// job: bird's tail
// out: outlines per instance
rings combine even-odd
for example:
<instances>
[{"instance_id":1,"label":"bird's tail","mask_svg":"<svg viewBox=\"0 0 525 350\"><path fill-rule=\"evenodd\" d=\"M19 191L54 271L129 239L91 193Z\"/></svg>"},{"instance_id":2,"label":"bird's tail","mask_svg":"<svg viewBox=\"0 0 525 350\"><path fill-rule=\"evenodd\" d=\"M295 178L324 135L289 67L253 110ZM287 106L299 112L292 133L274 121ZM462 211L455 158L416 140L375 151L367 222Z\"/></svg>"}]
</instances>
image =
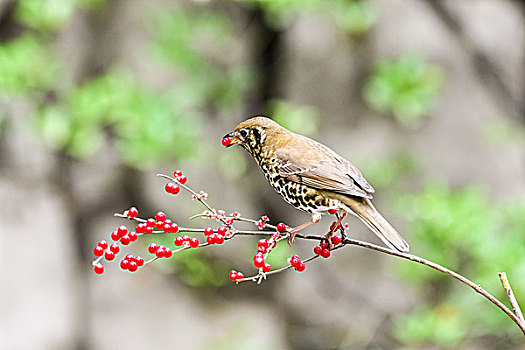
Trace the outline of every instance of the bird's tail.
<instances>
[{"instance_id":1,"label":"bird's tail","mask_svg":"<svg viewBox=\"0 0 525 350\"><path fill-rule=\"evenodd\" d=\"M409 252L409 245L403 238L388 222L375 208L369 199L365 198L359 201L350 197L346 197L344 203L357 216L390 248L403 252Z\"/></svg>"}]
</instances>

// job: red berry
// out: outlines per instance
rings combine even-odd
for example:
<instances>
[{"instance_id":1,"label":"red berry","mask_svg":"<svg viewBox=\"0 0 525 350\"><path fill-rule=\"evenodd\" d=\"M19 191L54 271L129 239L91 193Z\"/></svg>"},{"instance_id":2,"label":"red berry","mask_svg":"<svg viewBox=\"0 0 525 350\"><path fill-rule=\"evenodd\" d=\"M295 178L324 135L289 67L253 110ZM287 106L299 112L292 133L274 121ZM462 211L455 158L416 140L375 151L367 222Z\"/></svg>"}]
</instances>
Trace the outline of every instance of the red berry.
<instances>
[{"instance_id":1,"label":"red berry","mask_svg":"<svg viewBox=\"0 0 525 350\"><path fill-rule=\"evenodd\" d=\"M148 248L149 253L154 254L159 248L159 246L157 244L153 243L152 242Z\"/></svg>"},{"instance_id":2,"label":"red berry","mask_svg":"<svg viewBox=\"0 0 525 350\"><path fill-rule=\"evenodd\" d=\"M113 244L109 247L110 251L111 251L116 254L118 254L120 250L119 246L117 244Z\"/></svg>"},{"instance_id":3,"label":"red berry","mask_svg":"<svg viewBox=\"0 0 525 350\"><path fill-rule=\"evenodd\" d=\"M187 177L184 175L179 176L177 179L179 182L179 183L184 184L187 182Z\"/></svg>"},{"instance_id":4,"label":"red berry","mask_svg":"<svg viewBox=\"0 0 525 350\"><path fill-rule=\"evenodd\" d=\"M122 225L123 226L120 226L117 230L117 232L119 236L120 237L124 236L128 231L127 227Z\"/></svg>"},{"instance_id":5,"label":"red berry","mask_svg":"<svg viewBox=\"0 0 525 350\"><path fill-rule=\"evenodd\" d=\"M132 242L136 241L138 237L137 233L136 233L132 231L132 232L129 233L128 236Z\"/></svg>"},{"instance_id":6,"label":"red berry","mask_svg":"<svg viewBox=\"0 0 525 350\"><path fill-rule=\"evenodd\" d=\"M269 272L271 270L271 266L267 263L266 262L262 268L264 273L265 272Z\"/></svg>"},{"instance_id":7,"label":"red berry","mask_svg":"<svg viewBox=\"0 0 525 350\"><path fill-rule=\"evenodd\" d=\"M339 245L342 241L341 237L339 236L333 236L331 239L333 245Z\"/></svg>"},{"instance_id":8,"label":"red berry","mask_svg":"<svg viewBox=\"0 0 525 350\"><path fill-rule=\"evenodd\" d=\"M123 270L127 270L129 267L129 262L130 264L129 260L125 259L124 259L120 262L120 266Z\"/></svg>"},{"instance_id":9,"label":"red berry","mask_svg":"<svg viewBox=\"0 0 525 350\"><path fill-rule=\"evenodd\" d=\"M215 239L216 235L214 234L207 236L206 239L207 243L211 245L215 243Z\"/></svg>"},{"instance_id":10,"label":"red berry","mask_svg":"<svg viewBox=\"0 0 525 350\"><path fill-rule=\"evenodd\" d=\"M231 281L235 281L237 279L238 275L238 274L235 270L231 270L229 276Z\"/></svg>"},{"instance_id":11,"label":"red berry","mask_svg":"<svg viewBox=\"0 0 525 350\"><path fill-rule=\"evenodd\" d=\"M263 246L262 247L258 247L257 251L260 252L264 254L266 253L268 248L267 248Z\"/></svg>"},{"instance_id":12,"label":"red berry","mask_svg":"<svg viewBox=\"0 0 525 350\"><path fill-rule=\"evenodd\" d=\"M123 259L127 259L129 261L133 261L134 259L133 255L131 254L129 254Z\"/></svg>"},{"instance_id":13,"label":"red berry","mask_svg":"<svg viewBox=\"0 0 525 350\"><path fill-rule=\"evenodd\" d=\"M267 248L268 246L268 241L265 239L260 239L258 242L258 247L262 247Z\"/></svg>"},{"instance_id":14,"label":"red berry","mask_svg":"<svg viewBox=\"0 0 525 350\"><path fill-rule=\"evenodd\" d=\"M98 242L98 246L104 249L106 249L108 247L108 243L104 240L100 240L102 241Z\"/></svg>"},{"instance_id":15,"label":"red berry","mask_svg":"<svg viewBox=\"0 0 525 350\"><path fill-rule=\"evenodd\" d=\"M324 241L320 243L320 247L323 249L327 249L329 247L329 243L326 241Z\"/></svg>"},{"instance_id":16,"label":"red berry","mask_svg":"<svg viewBox=\"0 0 525 350\"><path fill-rule=\"evenodd\" d=\"M174 174L175 177L178 177L183 175L183 172L179 170L175 170L173 174Z\"/></svg>"},{"instance_id":17,"label":"red berry","mask_svg":"<svg viewBox=\"0 0 525 350\"><path fill-rule=\"evenodd\" d=\"M220 227L217 231L217 233L220 235L224 235L222 236L226 235L227 231L228 233L228 229L225 227L224 226Z\"/></svg>"},{"instance_id":18,"label":"red berry","mask_svg":"<svg viewBox=\"0 0 525 350\"><path fill-rule=\"evenodd\" d=\"M163 212L160 211L156 213L155 217L156 221L165 221L166 219L166 214Z\"/></svg>"},{"instance_id":19,"label":"red berry","mask_svg":"<svg viewBox=\"0 0 525 350\"><path fill-rule=\"evenodd\" d=\"M137 224L135 228L136 233L143 233L145 232L146 224L144 223L139 223L141 224Z\"/></svg>"},{"instance_id":20,"label":"red berry","mask_svg":"<svg viewBox=\"0 0 525 350\"><path fill-rule=\"evenodd\" d=\"M128 212L127 216L131 218L134 218L138 216L138 211L136 207L131 207L128 211Z\"/></svg>"},{"instance_id":21,"label":"red berry","mask_svg":"<svg viewBox=\"0 0 525 350\"><path fill-rule=\"evenodd\" d=\"M120 240L121 244L126 245L128 245L129 244L131 240L129 236L130 235L127 235L123 236Z\"/></svg>"},{"instance_id":22,"label":"red berry","mask_svg":"<svg viewBox=\"0 0 525 350\"><path fill-rule=\"evenodd\" d=\"M222 145L225 147L229 146L231 144L232 140L230 137L224 137L222 140Z\"/></svg>"},{"instance_id":23,"label":"red berry","mask_svg":"<svg viewBox=\"0 0 525 350\"><path fill-rule=\"evenodd\" d=\"M109 250L107 250L104 255L106 260L110 261L114 259L115 257L115 253Z\"/></svg>"},{"instance_id":24,"label":"red berry","mask_svg":"<svg viewBox=\"0 0 525 350\"><path fill-rule=\"evenodd\" d=\"M338 211L337 209L333 208L331 209L329 209L328 212L329 214L333 215L337 213Z\"/></svg>"},{"instance_id":25,"label":"red berry","mask_svg":"<svg viewBox=\"0 0 525 350\"><path fill-rule=\"evenodd\" d=\"M216 244L220 244L224 243L224 239L225 240L223 235L221 235L217 234L215 238L215 242Z\"/></svg>"},{"instance_id":26,"label":"red berry","mask_svg":"<svg viewBox=\"0 0 525 350\"><path fill-rule=\"evenodd\" d=\"M265 262L263 258L261 257L256 257L258 256L254 257L254 266L258 268L262 268L264 266Z\"/></svg>"},{"instance_id":27,"label":"red berry","mask_svg":"<svg viewBox=\"0 0 525 350\"><path fill-rule=\"evenodd\" d=\"M165 258L170 258L173 254L172 250L169 248L164 248L164 252L165 250L164 254Z\"/></svg>"},{"instance_id":28,"label":"red berry","mask_svg":"<svg viewBox=\"0 0 525 350\"><path fill-rule=\"evenodd\" d=\"M137 256L135 259L135 261L139 267L144 265L144 260L141 256Z\"/></svg>"},{"instance_id":29,"label":"red berry","mask_svg":"<svg viewBox=\"0 0 525 350\"><path fill-rule=\"evenodd\" d=\"M94 249L94 255L98 257L103 255L104 253L104 248L103 248L100 246L96 246Z\"/></svg>"},{"instance_id":30,"label":"red berry","mask_svg":"<svg viewBox=\"0 0 525 350\"><path fill-rule=\"evenodd\" d=\"M96 263L98 264L94 265L94 272L97 274L102 274L104 272L104 268L100 263Z\"/></svg>"},{"instance_id":31,"label":"red berry","mask_svg":"<svg viewBox=\"0 0 525 350\"><path fill-rule=\"evenodd\" d=\"M194 237L190 239L189 243L191 248L195 248L199 246L199 240L196 238Z\"/></svg>"},{"instance_id":32,"label":"red berry","mask_svg":"<svg viewBox=\"0 0 525 350\"><path fill-rule=\"evenodd\" d=\"M305 270L306 269L306 265L305 264L301 262L296 268L297 271L301 272Z\"/></svg>"},{"instance_id":33,"label":"red berry","mask_svg":"<svg viewBox=\"0 0 525 350\"><path fill-rule=\"evenodd\" d=\"M214 232L212 228L206 228L204 231L204 235L207 236L211 235Z\"/></svg>"},{"instance_id":34,"label":"red berry","mask_svg":"<svg viewBox=\"0 0 525 350\"><path fill-rule=\"evenodd\" d=\"M163 230L164 228L164 221L158 221L157 220L156 225L155 227L160 230Z\"/></svg>"},{"instance_id":35,"label":"red berry","mask_svg":"<svg viewBox=\"0 0 525 350\"><path fill-rule=\"evenodd\" d=\"M145 233L149 235L150 234L152 234L154 230L153 227L147 226L145 229Z\"/></svg>"},{"instance_id":36,"label":"red berry","mask_svg":"<svg viewBox=\"0 0 525 350\"><path fill-rule=\"evenodd\" d=\"M242 272L238 272L237 275L237 280L245 278L244 277L244 276Z\"/></svg>"},{"instance_id":37,"label":"red berry","mask_svg":"<svg viewBox=\"0 0 525 350\"><path fill-rule=\"evenodd\" d=\"M117 231L113 231L111 234L111 239L115 241L118 241L120 238L120 236L118 232Z\"/></svg>"},{"instance_id":38,"label":"red berry","mask_svg":"<svg viewBox=\"0 0 525 350\"><path fill-rule=\"evenodd\" d=\"M166 192L174 195L178 194L180 191L180 187L174 183L170 182L165 185L165 188Z\"/></svg>"},{"instance_id":39,"label":"red berry","mask_svg":"<svg viewBox=\"0 0 525 350\"><path fill-rule=\"evenodd\" d=\"M300 258L296 255L292 256L290 260L290 264L292 267L296 267L300 265L298 264L301 264L301 262Z\"/></svg>"},{"instance_id":40,"label":"red berry","mask_svg":"<svg viewBox=\"0 0 525 350\"><path fill-rule=\"evenodd\" d=\"M316 255L320 255L321 254L323 249L322 247L318 245L319 246L315 246L313 250L313 251Z\"/></svg>"},{"instance_id":41,"label":"red berry","mask_svg":"<svg viewBox=\"0 0 525 350\"><path fill-rule=\"evenodd\" d=\"M183 238L179 236L180 237L176 237L174 241L174 244L177 246L182 246L183 242L184 242Z\"/></svg>"},{"instance_id":42,"label":"red berry","mask_svg":"<svg viewBox=\"0 0 525 350\"><path fill-rule=\"evenodd\" d=\"M163 258L165 255L165 249L163 247L159 247L156 251L155 254L157 258Z\"/></svg>"},{"instance_id":43,"label":"red berry","mask_svg":"<svg viewBox=\"0 0 525 350\"><path fill-rule=\"evenodd\" d=\"M137 271L138 267L137 263L134 261L130 261L128 265L128 269L130 272L134 272Z\"/></svg>"},{"instance_id":44,"label":"red berry","mask_svg":"<svg viewBox=\"0 0 525 350\"><path fill-rule=\"evenodd\" d=\"M175 223L171 223L170 226L170 228L169 232L173 233L177 233L179 230L179 228L177 224Z\"/></svg>"},{"instance_id":45,"label":"red berry","mask_svg":"<svg viewBox=\"0 0 525 350\"><path fill-rule=\"evenodd\" d=\"M277 227L277 231L282 233L283 232L287 231L286 230L286 225L284 223L280 223L275 227Z\"/></svg>"},{"instance_id":46,"label":"red berry","mask_svg":"<svg viewBox=\"0 0 525 350\"><path fill-rule=\"evenodd\" d=\"M164 223L162 226L162 230L167 233L171 231L171 224L169 223Z\"/></svg>"},{"instance_id":47,"label":"red berry","mask_svg":"<svg viewBox=\"0 0 525 350\"><path fill-rule=\"evenodd\" d=\"M156 224L156 220L152 218L148 218L150 219L147 219L146 224L147 227L155 227Z\"/></svg>"},{"instance_id":48,"label":"red berry","mask_svg":"<svg viewBox=\"0 0 525 350\"><path fill-rule=\"evenodd\" d=\"M323 258L327 258L330 257L330 250L328 249L323 249L321 253L321 255Z\"/></svg>"},{"instance_id":49,"label":"red berry","mask_svg":"<svg viewBox=\"0 0 525 350\"><path fill-rule=\"evenodd\" d=\"M182 236L183 241L189 241L190 239L191 238L187 235L183 235L185 236Z\"/></svg>"}]
</instances>

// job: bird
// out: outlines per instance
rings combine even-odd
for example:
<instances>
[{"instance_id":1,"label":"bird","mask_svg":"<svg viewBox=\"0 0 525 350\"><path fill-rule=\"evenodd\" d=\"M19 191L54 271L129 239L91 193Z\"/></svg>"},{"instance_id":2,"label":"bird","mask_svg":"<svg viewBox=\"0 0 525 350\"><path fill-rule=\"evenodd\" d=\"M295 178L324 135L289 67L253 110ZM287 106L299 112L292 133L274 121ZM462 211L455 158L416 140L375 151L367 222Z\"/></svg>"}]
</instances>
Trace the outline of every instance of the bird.
<instances>
[{"instance_id":1,"label":"bird","mask_svg":"<svg viewBox=\"0 0 525 350\"><path fill-rule=\"evenodd\" d=\"M233 131L224 136L222 142L227 148L236 145L242 146L251 155L262 170L270 185L290 204L298 209L311 214L311 221L297 228L297 230L320 221L322 215L335 210L341 214L339 221L348 213L356 216L391 249L403 252L409 252L409 244L377 210L372 203L374 189L367 181L357 167L328 147L308 137L291 132L266 116L258 115L239 123Z\"/></svg>"}]
</instances>

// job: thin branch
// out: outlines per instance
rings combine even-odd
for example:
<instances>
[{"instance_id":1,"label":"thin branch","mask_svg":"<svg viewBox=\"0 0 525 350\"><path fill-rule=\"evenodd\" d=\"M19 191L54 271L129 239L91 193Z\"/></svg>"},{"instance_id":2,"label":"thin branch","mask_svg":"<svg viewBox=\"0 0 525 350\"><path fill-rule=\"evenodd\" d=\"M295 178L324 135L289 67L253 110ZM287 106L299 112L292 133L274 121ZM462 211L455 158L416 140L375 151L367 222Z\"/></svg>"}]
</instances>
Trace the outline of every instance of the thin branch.
<instances>
[{"instance_id":1,"label":"thin branch","mask_svg":"<svg viewBox=\"0 0 525 350\"><path fill-rule=\"evenodd\" d=\"M509 281L505 272L499 272L498 275L502 283L504 289L508 297L514 311L514 314L520 319L522 323L525 323L525 320L520 308L520 307L515 297Z\"/></svg>"},{"instance_id":2,"label":"thin branch","mask_svg":"<svg viewBox=\"0 0 525 350\"><path fill-rule=\"evenodd\" d=\"M441 265L415 255L404 253L363 241L347 238L344 234L344 229L341 225L342 241L340 245L331 248L331 250L339 249L348 245L354 245L373 250L412 261L429 267L444 273L455 278L473 289L491 302L509 316L518 326L525 336L525 321L516 299L511 288L505 273L499 273L500 279L511 303L514 313L500 301L481 287L465 277ZM225 237L225 240L231 240L235 235L258 236L266 236L276 234L276 226L269 224L266 221L262 227L258 225L259 221L251 219L243 218L238 214L232 214L233 217L226 216L223 211L218 211L210 206L202 197L191 189L170 176L160 174L156 175L174 182L178 182L181 187L189 192L207 208L213 214L213 218L221 222L231 229L231 236ZM279 269L264 273L261 267L257 275L240 279L235 282L253 281L259 283L269 275L282 272L291 268L290 264ZM272 229L255 231L251 230L238 230L233 227L232 221L241 221L251 223L261 228ZM308 235L297 233L295 238L320 241L326 240L326 236L322 235ZM178 232L204 233L204 229L185 228L181 227ZM141 223L147 221L139 218L131 218L122 214L115 214L115 216L131 219ZM280 233L279 237L275 243L287 237L288 233ZM309 262L319 257L319 255L315 255L304 260L303 263ZM191 247L185 246L173 251L175 253L185 250ZM211 246L206 241L197 246L202 247ZM154 257L143 263L148 264L158 259ZM93 263L94 266L103 258L100 256ZM163 231L153 231L153 233L163 233ZM343 219L338 217L338 222ZM194 217L204 216L198 215ZM267 255L271 249L265 254Z\"/></svg>"},{"instance_id":3,"label":"thin branch","mask_svg":"<svg viewBox=\"0 0 525 350\"><path fill-rule=\"evenodd\" d=\"M362 241L346 238L342 243L346 245L354 245L378 251L386 254L395 256L419 263L425 265L455 278L461 282L467 285L486 298L504 312L515 322L525 335L525 323L515 314L500 301L481 287L465 277L447 268L426 259L411 254L403 253Z\"/></svg>"}]
</instances>

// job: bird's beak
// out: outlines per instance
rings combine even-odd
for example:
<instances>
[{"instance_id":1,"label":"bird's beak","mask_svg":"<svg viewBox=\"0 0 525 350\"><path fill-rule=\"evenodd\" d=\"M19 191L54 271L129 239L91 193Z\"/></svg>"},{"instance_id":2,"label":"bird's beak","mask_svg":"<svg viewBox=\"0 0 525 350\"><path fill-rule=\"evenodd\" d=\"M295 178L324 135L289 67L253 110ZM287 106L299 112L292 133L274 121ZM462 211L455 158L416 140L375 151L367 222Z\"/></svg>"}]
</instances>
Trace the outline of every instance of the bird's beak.
<instances>
[{"instance_id":1,"label":"bird's beak","mask_svg":"<svg viewBox=\"0 0 525 350\"><path fill-rule=\"evenodd\" d=\"M223 145L225 145L225 147L229 147L239 143L242 141L239 138L234 135L234 132L230 132L232 133L226 134L223 138Z\"/></svg>"}]
</instances>

